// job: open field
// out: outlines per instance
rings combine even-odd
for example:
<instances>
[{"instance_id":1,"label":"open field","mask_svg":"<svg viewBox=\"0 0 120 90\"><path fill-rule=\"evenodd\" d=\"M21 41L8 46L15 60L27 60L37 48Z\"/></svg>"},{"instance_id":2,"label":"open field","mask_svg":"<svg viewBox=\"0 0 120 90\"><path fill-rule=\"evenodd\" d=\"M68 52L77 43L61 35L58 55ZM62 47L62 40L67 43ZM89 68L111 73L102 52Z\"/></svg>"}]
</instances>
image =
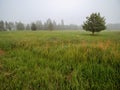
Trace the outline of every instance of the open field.
<instances>
[{"instance_id":1,"label":"open field","mask_svg":"<svg viewBox=\"0 0 120 90\"><path fill-rule=\"evenodd\" d=\"M105 31L95 34L95 36L89 35L91 34L90 32L78 31L22 31L15 31L13 32L0 32L0 90L72 90L108 90L120 90L120 31Z\"/></svg>"}]
</instances>

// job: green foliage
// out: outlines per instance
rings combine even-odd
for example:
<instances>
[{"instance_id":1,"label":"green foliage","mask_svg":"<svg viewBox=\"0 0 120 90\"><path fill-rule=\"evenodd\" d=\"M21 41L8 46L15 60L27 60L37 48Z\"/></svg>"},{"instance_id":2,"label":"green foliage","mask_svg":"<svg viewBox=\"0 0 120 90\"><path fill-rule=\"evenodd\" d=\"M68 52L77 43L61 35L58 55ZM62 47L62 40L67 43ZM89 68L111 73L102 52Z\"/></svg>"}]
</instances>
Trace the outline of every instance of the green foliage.
<instances>
[{"instance_id":1,"label":"green foliage","mask_svg":"<svg viewBox=\"0 0 120 90\"><path fill-rule=\"evenodd\" d=\"M53 25L51 21L48 26L49 31L50 30L53 30Z\"/></svg>"},{"instance_id":2,"label":"green foliage","mask_svg":"<svg viewBox=\"0 0 120 90\"><path fill-rule=\"evenodd\" d=\"M35 31L37 28L35 23L32 23L31 28L31 30Z\"/></svg>"},{"instance_id":3,"label":"green foliage","mask_svg":"<svg viewBox=\"0 0 120 90\"><path fill-rule=\"evenodd\" d=\"M15 26L13 22L5 22L6 30L14 30L15 28ZM19 29L23 30L24 29L24 25L22 24L20 24L16 23L16 29L19 30ZM22 28L21 29L21 27L22 27Z\"/></svg>"},{"instance_id":4,"label":"green foliage","mask_svg":"<svg viewBox=\"0 0 120 90\"><path fill-rule=\"evenodd\" d=\"M2 21L0 21L0 31L1 31L5 30L4 26L4 22Z\"/></svg>"},{"instance_id":5,"label":"green foliage","mask_svg":"<svg viewBox=\"0 0 120 90\"><path fill-rule=\"evenodd\" d=\"M26 25L26 30L31 30L31 28L29 24Z\"/></svg>"},{"instance_id":6,"label":"green foliage","mask_svg":"<svg viewBox=\"0 0 120 90\"><path fill-rule=\"evenodd\" d=\"M84 30L92 32L94 35L94 32L99 32L106 29L105 22L105 18L100 16L100 13L93 13L89 16L91 17L86 17L87 21L85 22L84 22L83 26L82 26Z\"/></svg>"},{"instance_id":7,"label":"green foliage","mask_svg":"<svg viewBox=\"0 0 120 90\"><path fill-rule=\"evenodd\" d=\"M0 32L0 89L3 90L43 90L85 90L119 90L120 88L120 38L119 31L115 31L107 32L109 31L102 32L102 34L97 35L97 33L95 37L90 36L88 33L80 31L52 31L54 32L46 31L36 31L38 32L26 31L22 32L18 31L20 32Z\"/></svg>"},{"instance_id":8,"label":"green foliage","mask_svg":"<svg viewBox=\"0 0 120 90\"><path fill-rule=\"evenodd\" d=\"M24 24L21 22L17 22L16 25L17 30L24 30L25 28Z\"/></svg>"},{"instance_id":9,"label":"green foliage","mask_svg":"<svg viewBox=\"0 0 120 90\"><path fill-rule=\"evenodd\" d=\"M47 29L49 30L53 30L53 23L51 19L48 19L46 23L47 25Z\"/></svg>"}]
</instances>

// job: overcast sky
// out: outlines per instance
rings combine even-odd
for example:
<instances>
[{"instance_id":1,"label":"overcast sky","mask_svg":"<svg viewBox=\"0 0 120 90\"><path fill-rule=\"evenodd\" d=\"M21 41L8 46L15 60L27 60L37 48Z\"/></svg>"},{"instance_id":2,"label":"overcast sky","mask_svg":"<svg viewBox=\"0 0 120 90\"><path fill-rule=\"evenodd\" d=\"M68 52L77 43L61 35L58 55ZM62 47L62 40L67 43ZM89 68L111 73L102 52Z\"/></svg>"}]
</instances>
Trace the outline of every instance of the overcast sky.
<instances>
[{"instance_id":1,"label":"overcast sky","mask_svg":"<svg viewBox=\"0 0 120 90\"><path fill-rule=\"evenodd\" d=\"M105 16L107 24L108 23L120 23L120 0L0 0L0 20L15 21L21 21L27 23L29 23L33 21L40 20L45 21L49 18L51 18L53 20L57 21L58 24L61 20L62 19L64 20L65 24L82 24L83 21L87 19L84 18L93 12L100 12L101 14L101 16Z\"/></svg>"}]
</instances>

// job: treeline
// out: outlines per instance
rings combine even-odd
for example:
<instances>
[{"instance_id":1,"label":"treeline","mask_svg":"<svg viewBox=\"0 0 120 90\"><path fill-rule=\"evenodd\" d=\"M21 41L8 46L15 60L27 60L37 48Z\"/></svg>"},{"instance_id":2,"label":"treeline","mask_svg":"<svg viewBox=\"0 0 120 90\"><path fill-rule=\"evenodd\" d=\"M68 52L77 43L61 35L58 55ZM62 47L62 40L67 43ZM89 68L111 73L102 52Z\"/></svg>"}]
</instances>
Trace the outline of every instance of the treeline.
<instances>
[{"instance_id":1,"label":"treeline","mask_svg":"<svg viewBox=\"0 0 120 90\"><path fill-rule=\"evenodd\" d=\"M120 30L120 23L117 23L113 24L107 24L107 29L110 30Z\"/></svg>"},{"instance_id":2,"label":"treeline","mask_svg":"<svg viewBox=\"0 0 120 90\"><path fill-rule=\"evenodd\" d=\"M0 31L6 31L21 30L34 30L32 31L39 30L79 30L82 28L80 26L72 24L68 25L65 25L63 20L62 19L60 24L55 23L57 22L56 21L49 19L48 20L47 19L45 23L44 21L44 23L40 20L27 24L26 24L22 22L10 22L1 20L0 23Z\"/></svg>"}]
</instances>

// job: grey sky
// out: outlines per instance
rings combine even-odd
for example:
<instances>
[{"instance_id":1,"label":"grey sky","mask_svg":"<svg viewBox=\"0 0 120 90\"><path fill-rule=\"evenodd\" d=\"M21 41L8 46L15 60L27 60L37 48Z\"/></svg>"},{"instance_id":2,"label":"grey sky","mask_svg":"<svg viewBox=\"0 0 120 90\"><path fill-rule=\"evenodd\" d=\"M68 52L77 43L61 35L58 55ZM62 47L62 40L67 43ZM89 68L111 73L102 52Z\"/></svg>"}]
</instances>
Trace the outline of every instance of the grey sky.
<instances>
[{"instance_id":1,"label":"grey sky","mask_svg":"<svg viewBox=\"0 0 120 90\"><path fill-rule=\"evenodd\" d=\"M58 24L61 20L62 19L64 20L65 24L82 24L82 22L86 19L84 18L93 12L100 12L102 16L105 16L107 23L120 23L120 0L0 0L0 20L15 21L21 21L27 23L38 20L42 20L43 22L49 18L58 22Z\"/></svg>"}]
</instances>

